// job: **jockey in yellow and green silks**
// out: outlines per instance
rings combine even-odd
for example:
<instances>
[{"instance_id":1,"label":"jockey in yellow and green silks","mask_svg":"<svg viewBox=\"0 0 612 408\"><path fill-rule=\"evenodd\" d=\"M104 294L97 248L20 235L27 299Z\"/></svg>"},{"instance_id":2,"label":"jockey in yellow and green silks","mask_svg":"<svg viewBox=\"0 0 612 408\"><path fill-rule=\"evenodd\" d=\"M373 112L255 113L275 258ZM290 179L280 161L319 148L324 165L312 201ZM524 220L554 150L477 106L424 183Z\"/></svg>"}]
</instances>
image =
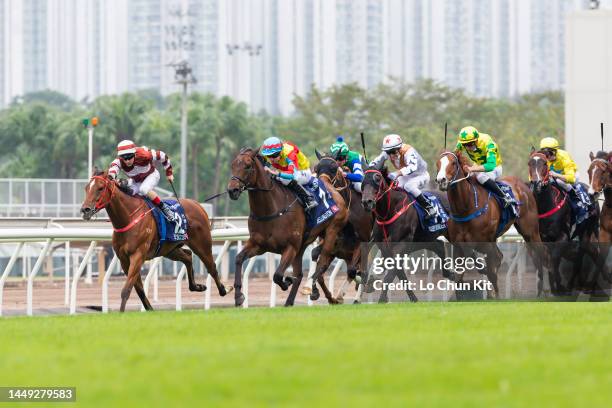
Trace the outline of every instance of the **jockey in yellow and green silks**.
<instances>
[{"instance_id":1,"label":"jockey in yellow and green silks","mask_svg":"<svg viewBox=\"0 0 612 408\"><path fill-rule=\"evenodd\" d=\"M498 145L489 134L480 133L473 125L462 128L459 134L456 149L458 151L464 150L470 158L475 164L468 167L467 171L476 173L476 178L480 184L503 200L505 208L514 203L514 200L503 192L496 182L502 175L502 160Z\"/></svg>"}]
</instances>

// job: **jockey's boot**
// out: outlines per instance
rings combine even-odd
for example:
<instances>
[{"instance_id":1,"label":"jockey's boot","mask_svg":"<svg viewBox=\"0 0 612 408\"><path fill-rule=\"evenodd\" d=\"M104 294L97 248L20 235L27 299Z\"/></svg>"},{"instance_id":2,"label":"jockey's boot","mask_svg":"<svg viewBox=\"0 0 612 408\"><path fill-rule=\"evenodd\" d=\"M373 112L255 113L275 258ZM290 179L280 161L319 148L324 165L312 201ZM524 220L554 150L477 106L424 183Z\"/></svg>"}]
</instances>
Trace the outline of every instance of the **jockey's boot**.
<instances>
[{"instance_id":1,"label":"jockey's boot","mask_svg":"<svg viewBox=\"0 0 612 408\"><path fill-rule=\"evenodd\" d=\"M161 200L159 207L162 212L164 216L169 222L173 222L175 218L175 214L173 210L171 209L169 205L162 201Z\"/></svg>"},{"instance_id":2,"label":"jockey's boot","mask_svg":"<svg viewBox=\"0 0 612 408\"><path fill-rule=\"evenodd\" d=\"M293 180L286 186L294 192L295 192L298 197L302 203L305 211L309 211L317 206L317 203L315 199L308 190L307 190L301 185L294 180Z\"/></svg>"},{"instance_id":3,"label":"jockey's boot","mask_svg":"<svg viewBox=\"0 0 612 408\"><path fill-rule=\"evenodd\" d=\"M486 189L490 191L497 196L502 199L505 208L515 203L515 200L512 199L505 194L494 180L490 179L489 178L483 185Z\"/></svg>"},{"instance_id":4,"label":"jockey's boot","mask_svg":"<svg viewBox=\"0 0 612 408\"><path fill-rule=\"evenodd\" d=\"M424 209L425 213L426 213L425 218L428 219L435 217L437 214L437 209L423 193L422 193L417 197L415 198L419 205Z\"/></svg>"}]
</instances>

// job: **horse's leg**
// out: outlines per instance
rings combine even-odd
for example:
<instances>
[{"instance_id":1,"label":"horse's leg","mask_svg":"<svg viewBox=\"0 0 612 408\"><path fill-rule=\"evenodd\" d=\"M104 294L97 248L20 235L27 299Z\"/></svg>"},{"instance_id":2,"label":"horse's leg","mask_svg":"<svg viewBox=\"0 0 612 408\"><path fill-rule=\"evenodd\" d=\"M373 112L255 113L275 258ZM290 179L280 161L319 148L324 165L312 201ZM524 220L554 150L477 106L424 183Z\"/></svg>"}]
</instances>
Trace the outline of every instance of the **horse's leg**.
<instances>
[{"instance_id":1,"label":"horse's leg","mask_svg":"<svg viewBox=\"0 0 612 408\"><path fill-rule=\"evenodd\" d=\"M492 243L492 247L488 248L487 253L487 270L486 274L489 281L492 283L494 291L494 297L496 300L499 296L497 273L498 269L501 264L503 258L503 254L496 244ZM489 264L489 260L491 261Z\"/></svg>"},{"instance_id":2,"label":"horse's leg","mask_svg":"<svg viewBox=\"0 0 612 408\"><path fill-rule=\"evenodd\" d=\"M152 311L153 309L145 294L143 283L140 274L138 272L136 281L134 285L134 288L140 299L143 305L147 311Z\"/></svg>"},{"instance_id":3,"label":"horse's leg","mask_svg":"<svg viewBox=\"0 0 612 408\"><path fill-rule=\"evenodd\" d=\"M189 250L177 247L166 255L166 257L172 260L182 262L186 268L189 286L190 291L202 292L207 289L205 285L195 283L195 280L193 267L192 252Z\"/></svg>"},{"instance_id":4,"label":"horse's leg","mask_svg":"<svg viewBox=\"0 0 612 408\"><path fill-rule=\"evenodd\" d=\"M140 272L142 265L144 261L144 250L138 250L129 257L129 266L127 274L127 278L123 288L121 292L121 302L120 311L124 312L132 289L140 276ZM143 291L143 296L146 298Z\"/></svg>"},{"instance_id":5,"label":"horse's leg","mask_svg":"<svg viewBox=\"0 0 612 408\"><path fill-rule=\"evenodd\" d=\"M286 300L285 306L293 306L294 304L298 289L300 285L303 278L302 263L302 259L304 250L301 250L294 258L292 262L293 276L294 281L293 281L291 289L288 296Z\"/></svg>"},{"instance_id":6,"label":"horse's leg","mask_svg":"<svg viewBox=\"0 0 612 408\"><path fill-rule=\"evenodd\" d=\"M284 277L284 273L287 268L293 261L295 257L297 252L294 247L288 246L281 255L280 263L275 272L273 277L273 281L284 291L286 291L292 283L292 279Z\"/></svg>"},{"instance_id":7,"label":"horse's leg","mask_svg":"<svg viewBox=\"0 0 612 408\"><path fill-rule=\"evenodd\" d=\"M418 299L412 290L409 289L407 284L406 288L406 292L411 302L416 302L419 300ZM400 280L401 281L408 282L408 279L403 269L397 269L396 275L397 275Z\"/></svg>"},{"instance_id":8,"label":"horse's leg","mask_svg":"<svg viewBox=\"0 0 612 408\"><path fill-rule=\"evenodd\" d=\"M387 271L384 278L383 279L383 283L381 291L381 294L379 298L378 303L387 303L389 302L388 297L388 288L387 290L388 285L394 281L396 276L396 272L394 268L393 270Z\"/></svg>"},{"instance_id":9,"label":"horse's leg","mask_svg":"<svg viewBox=\"0 0 612 408\"><path fill-rule=\"evenodd\" d=\"M320 275L317 280L317 281L321 287L327 300L329 304L337 304L341 303L335 298L333 296L326 284L324 279L324 275Z\"/></svg>"},{"instance_id":10,"label":"horse's leg","mask_svg":"<svg viewBox=\"0 0 612 408\"><path fill-rule=\"evenodd\" d=\"M248 240L241 251L237 255L235 259L235 267L236 265L235 274L234 284L235 294L235 306L241 306L245 299L244 295L242 292L242 266L245 260L257 255L263 253L259 247L250 240Z\"/></svg>"},{"instance_id":11,"label":"horse's leg","mask_svg":"<svg viewBox=\"0 0 612 408\"><path fill-rule=\"evenodd\" d=\"M199 242L191 242L190 247L203 262L208 272L212 277L218 290L220 296L224 296L232 290L234 289L231 286L229 292L225 286L221 281L213 256L212 251L212 247L200 244Z\"/></svg>"}]
</instances>

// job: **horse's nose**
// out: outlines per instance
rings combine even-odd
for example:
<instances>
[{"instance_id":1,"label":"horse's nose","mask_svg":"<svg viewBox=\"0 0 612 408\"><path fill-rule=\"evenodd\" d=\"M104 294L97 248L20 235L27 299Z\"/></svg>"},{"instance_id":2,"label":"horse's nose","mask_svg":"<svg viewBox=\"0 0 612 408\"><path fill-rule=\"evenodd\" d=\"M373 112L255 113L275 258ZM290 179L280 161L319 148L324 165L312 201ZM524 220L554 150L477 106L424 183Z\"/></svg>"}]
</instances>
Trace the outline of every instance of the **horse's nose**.
<instances>
[{"instance_id":1,"label":"horse's nose","mask_svg":"<svg viewBox=\"0 0 612 408\"><path fill-rule=\"evenodd\" d=\"M595 191L592 186L589 186L588 193L589 195L593 196L595 193Z\"/></svg>"},{"instance_id":2,"label":"horse's nose","mask_svg":"<svg viewBox=\"0 0 612 408\"><path fill-rule=\"evenodd\" d=\"M83 206L80 211L81 211L83 219L89 219L91 216L93 210L92 208L87 206Z\"/></svg>"},{"instance_id":3,"label":"horse's nose","mask_svg":"<svg viewBox=\"0 0 612 408\"><path fill-rule=\"evenodd\" d=\"M229 188L228 191L230 198L230 199L234 200L238 199L238 198L240 194L240 189L236 188Z\"/></svg>"},{"instance_id":4,"label":"horse's nose","mask_svg":"<svg viewBox=\"0 0 612 408\"><path fill-rule=\"evenodd\" d=\"M374 200L368 199L363 199L362 202L362 206L363 206L365 210L370 211L374 208Z\"/></svg>"}]
</instances>

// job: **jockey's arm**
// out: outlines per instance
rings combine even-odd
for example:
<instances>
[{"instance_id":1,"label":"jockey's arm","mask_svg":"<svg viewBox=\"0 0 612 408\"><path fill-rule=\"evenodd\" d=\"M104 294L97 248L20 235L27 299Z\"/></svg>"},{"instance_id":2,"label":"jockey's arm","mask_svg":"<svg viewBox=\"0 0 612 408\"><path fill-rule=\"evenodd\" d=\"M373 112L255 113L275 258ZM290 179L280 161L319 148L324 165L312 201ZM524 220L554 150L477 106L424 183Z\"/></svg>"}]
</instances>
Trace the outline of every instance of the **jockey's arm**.
<instances>
[{"instance_id":1,"label":"jockey's arm","mask_svg":"<svg viewBox=\"0 0 612 408\"><path fill-rule=\"evenodd\" d=\"M380 167L389 157L387 153L383 151L377 157L372 160L369 164L370 167Z\"/></svg>"},{"instance_id":2,"label":"jockey's arm","mask_svg":"<svg viewBox=\"0 0 612 408\"><path fill-rule=\"evenodd\" d=\"M486 161L482 164L476 164L472 166L468 166L468 170L471 172L489 172L494 170L497 165L497 156L494 149L495 146L492 144L487 147Z\"/></svg>"},{"instance_id":3,"label":"jockey's arm","mask_svg":"<svg viewBox=\"0 0 612 408\"><path fill-rule=\"evenodd\" d=\"M113 179L117 178L120 171L120 163L119 159L115 159L110 165L107 172L109 177Z\"/></svg>"},{"instance_id":4,"label":"jockey's arm","mask_svg":"<svg viewBox=\"0 0 612 408\"><path fill-rule=\"evenodd\" d=\"M407 165L400 169L398 175L405 176L409 175L416 171L418 167L418 159L415 151L413 147L411 150L407 151L404 155L404 160Z\"/></svg>"},{"instance_id":5,"label":"jockey's arm","mask_svg":"<svg viewBox=\"0 0 612 408\"><path fill-rule=\"evenodd\" d=\"M354 159L353 162L349 163L349 167L352 167L352 172L346 173L346 177L349 181L354 182L362 182L364 177L363 171L361 163L361 157Z\"/></svg>"},{"instance_id":6,"label":"jockey's arm","mask_svg":"<svg viewBox=\"0 0 612 408\"><path fill-rule=\"evenodd\" d=\"M158 163L162 165L165 171L167 177L169 178L173 175L173 171L171 163L167 154L162 151L158 150L151 149L152 158L154 162L154 163Z\"/></svg>"}]
</instances>

